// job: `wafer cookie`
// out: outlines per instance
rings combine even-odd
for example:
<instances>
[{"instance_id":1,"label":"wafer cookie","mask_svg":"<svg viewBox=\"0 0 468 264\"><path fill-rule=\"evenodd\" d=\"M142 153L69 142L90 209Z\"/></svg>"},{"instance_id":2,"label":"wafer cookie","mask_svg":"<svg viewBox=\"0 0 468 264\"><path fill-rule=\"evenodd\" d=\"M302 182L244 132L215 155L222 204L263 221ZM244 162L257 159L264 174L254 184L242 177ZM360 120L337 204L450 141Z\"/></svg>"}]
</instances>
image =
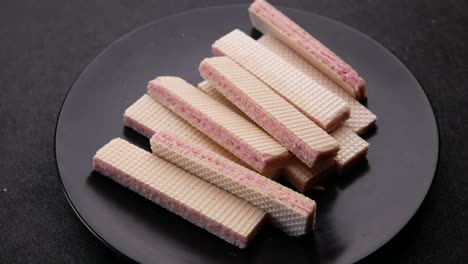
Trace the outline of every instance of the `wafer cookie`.
<instances>
[{"instance_id":1,"label":"wafer cookie","mask_svg":"<svg viewBox=\"0 0 468 264\"><path fill-rule=\"evenodd\" d=\"M159 205L228 242L242 248L247 246L259 229L264 221L266 213L260 209L237 197L143 150L121 139L115 139L100 149L99 149L93 159L93 165L95 170Z\"/></svg>"},{"instance_id":2,"label":"wafer cookie","mask_svg":"<svg viewBox=\"0 0 468 264\"><path fill-rule=\"evenodd\" d=\"M249 8L249 13L253 26L265 34L271 34L280 40L289 47L295 51L335 82L353 97L359 100L366 97L366 91L365 82L357 73L354 69L319 41L312 36L282 13L264 0L255 0Z\"/></svg>"},{"instance_id":3,"label":"wafer cookie","mask_svg":"<svg viewBox=\"0 0 468 264\"><path fill-rule=\"evenodd\" d=\"M286 164L282 170L283 174L288 181L301 192L304 192L320 183L321 180L335 170L335 162L333 158L329 158L325 160L317 162L310 168L297 158L292 157L290 161ZM240 114L244 114L241 110L234 105L217 90L210 85L206 80L198 84L198 88L214 99L237 112Z\"/></svg>"},{"instance_id":4,"label":"wafer cookie","mask_svg":"<svg viewBox=\"0 0 468 264\"><path fill-rule=\"evenodd\" d=\"M332 131L342 124L349 116L349 107L343 100L309 77L299 70L293 67L274 53L239 30L237 29L217 40L212 46L213 54L220 56L225 56L229 57L266 84L307 116L328 132Z\"/></svg>"},{"instance_id":5,"label":"wafer cookie","mask_svg":"<svg viewBox=\"0 0 468 264\"><path fill-rule=\"evenodd\" d=\"M367 153L369 144L357 135L347 127L341 127L331 133L331 136L340 143L340 149L335 157L323 160L316 163L311 167L309 167L296 158L292 158L291 161L287 163L283 169L285 178L301 192L305 192L318 184L328 175L335 171L342 173L352 164L364 158ZM232 109L237 107L228 100L219 92L215 89L203 83L202 85L203 90L208 92L212 98L219 98L219 101ZM236 111L240 111L238 107Z\"/></svg>"},{"instance_id":6,"label":"wafer cookie","mask_svg":"<svg viewBox=\"0 0 468 264\"><path fill-rule=\"evenodd\" d=\"M284 177L301 192L305 192L320 183L326 176L335 171L339 174L342 174L351 165L365 158L367 154L369 145L368 143L357 135L347 127L340 127L330 134L330 135L340 143L340 149L334 158L319 162L310 168L298 160L291 161L284 169Z\"/></svg>"},{"instance_id":7,"label":"wafer cookie","mask_svg":"<svg viewBox=\"0 0 468 264\"><path fill-rule=\"evenodd\" d=\"M251 167L197 129L167 108L146 94L145 94L129 107L125 111L123 118L126 125L143 135L149 138L158 131L165 131L171 133L196 144L203 148L208 149L247 168L251 168ZM263 176L272 179L277 179L279 175L279 170L269 170L262 173Z\"/></svg>"},{"instance_id":8,"label":"wafer cookie","mask_svg":"<svg viewBox=\"0 0 468 264\"><path fill-rule=\"evenodd\" d=\"M343 123L356 133L360 135L364 133L375 124L377 117L357 100L342 89L334 82L312 65L309 63L302 57L270 34L268 34L263 36L257 41L272 51L277 55L307 75L344 100L350 106L350 117Z\"/></svg>"},{"instance_id":9,"label":"wafer cookie","mask_svg":"<svg viewBox=\"0 0 468 264\"><path fill-rule=\"evenodd\" d=\"M323 130L261 81L228 57L213 57L215 58L204 59L201 63L199 69L202 76L206 80L221 93L274 138L287 148L306 164L312 166L318 158L336 155L339 148L338 142L335 140Z\"/></svg>"},{"instance_id":10,"label":"wafer cookie","mask_svg":"<svg viewBox=\"0 0 468 264\"><path fill-rule=\"evenodd\" d=\"M314 201L292 190L266 178L254 172L236 164L231 161L220 156L215 153L201 148L187 141L167 133L161 132L154 135L151 139L151 145L153 152L162 158L216 186L229 192L267 212L269 220L276 226L288 234L293 236L297 236L305 234L313 229L315 215L316 205Z\"/></svg>"},{"instance_id":11,"label":"wafer cookie","mask_svg":"<svg viewBox=\"0 0 468 264\"><path fill-rule=\"evenodd\" d=\"M262 130L223 105L202 92L180 78L176 77L159 77L154 80L150 81L148 85L148 93L154 98L196 127L205 134L224 147L248 164L257 171L262 172L268 169L279 168L290 158L290 152Z\"/></svg>"}]
</instances>

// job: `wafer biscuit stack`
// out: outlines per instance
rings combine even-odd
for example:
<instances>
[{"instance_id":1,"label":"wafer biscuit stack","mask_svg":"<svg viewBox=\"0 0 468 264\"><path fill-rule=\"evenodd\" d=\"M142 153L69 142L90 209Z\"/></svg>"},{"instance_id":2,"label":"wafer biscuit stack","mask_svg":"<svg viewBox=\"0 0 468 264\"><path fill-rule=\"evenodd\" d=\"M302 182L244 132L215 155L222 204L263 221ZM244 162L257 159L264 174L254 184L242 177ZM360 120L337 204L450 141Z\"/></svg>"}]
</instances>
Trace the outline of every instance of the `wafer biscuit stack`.
<instances>
[{"instance_id":1,"label":"wafer biscuit stack","mask_svg":"<svg viewBox=\"0 0 468 264\"><path fill-rule=\"evenodd\" d=\"M265 219L266 213L260 209L237 197L151 154L121 139L115 139L99 149L93 159L94 169L104 175L172 212L232 244L242 248L246 247L262 225Z\"/></svg>"},{"instance_id":2,"label":"wafer biscuit stack","mask_svg":"<svg viewBox=\"0 0 468 264\"><path fill-rule=\"evenodd\" d=\"M229 57L266 84L318 125L328 132L332 131L341 125L349 116L349 107L343 100L309 77L296 68L292 67L285 61L271 51L242 32L236 29L216 41L212 46L213 54L220 56L225 56Z\"/></svg>"},{"instance_id":3,"label":"wafer biscuit stack","mask_svg":"<svg viewBox=\"0 0 468 264\"><path fill-rule=\"evenodd\" d=\"M364 80L347 64L335 54L264 0L255 0L249 9L252 24L266 34L257 41L236 29L212 43L212 53L218 57L204 59L199 66L200 75L206 80L197 89L179 77L162 76L148 82L147 93L124 112L124 123L149 139L153 155L121 139L115 139L99 149L93 159L93 169L228 242L241 248L246 248L266 219L290 236L300 236L314 230L317 204L309 198L267 178L276 176L283 170L285 177L302 193L317 185L332 171L340 174L367 155L369 144L358 135L366 132L376 121L376 116L358 102L367 96Z\"/></svg>"},{"instance_id":4,"label":"wafer biscuit stack","mask_svg":"<svg viewBox=\"0 0 468 264\"><path fill-rule=\"evenodd\" d=\"M285 142L285 137L290 137L289 144L284 144L301 160L311 168L303 167L297 161L285 166L287 179L300 190L304 191L311 187L319 178L318 176L330 171L330 167L335 165L338 173L342 173L350 164L366 156L369 144L357 135L347 127L341 127L332 132L330 136L314 124L306 122L308 119L259 80L230 59L226 57L216 57L203 60L199 68L202 76L214 87L226 97L218 99L223 103L231 102L280 142ZM291 146L308 146L303 139L303 135L324 145L323 134L334 141L338 140L340 148L333 160L320 162L316 165L307 163ZM316 133L317 129L322 134Z\"/></svg>"},{"instance_id":5,"label":"wafer biscuit stack","mask_svg":"<svg viewBox=\"0 0 468 264\"><path fill-rule=\"evenodd\" d=\"M318 158L325 156L331 156L335 155L339 148L338 143L323 130L280 96L258 79L228 57L214 57L202 61L199 68L202 77L209 82L228 99L239 108L256 123L292 152L308 166L312 166Z\"/></svg>"},{"instance_id":6,"label":"wafer biscuit stack","mask_svg":"<svg viewBox=\"0 0 468 264\"><path fill-rule=\"evenodd\" d=\"M228 159L248 168L252 168L229 151L218 144L200 131L154 99L145 94L134 103L126 109L123 118L126 125L150 139L155 133L162 131L168 132L190 141L204 148L211 150ZM271 179L277 179L279 175L279 170L267 170L260 174Z\"/></svg>"},{"instance_id":7,"label":"wafer biscuit stack","mask_svg":"<svg viewBox=\"0 0 468 264\"><path fill-rule=\"evenodd\" d=\"M290 158L289 151L262 130L226 107L178 77L159 77L148 83L148 93L154 98L176 113L225 148L229 150L253 168L260 172L274 168L280 168Z\"/></svg>"},{"instance_id":8,"label":"wafer biscuit stack","mask_svg":"<svg viewBox=\"0 0 468 264\"><path fill-rule=\"evenodd\" d=\"M294 157L284 166L282 172L285 177L295 188L301 192L305 192L317 185L328 175L335 171L335 160L332 158L317 162L311 167L309 167L300 160ZM198 84L198 88L214 99L228 107L237 113L248 118L244 113L226 98L215 88L211 86L209 82L203 81ZM277 178L267 177L271 179L275 179Z\"/></svg>"}]
</instances>

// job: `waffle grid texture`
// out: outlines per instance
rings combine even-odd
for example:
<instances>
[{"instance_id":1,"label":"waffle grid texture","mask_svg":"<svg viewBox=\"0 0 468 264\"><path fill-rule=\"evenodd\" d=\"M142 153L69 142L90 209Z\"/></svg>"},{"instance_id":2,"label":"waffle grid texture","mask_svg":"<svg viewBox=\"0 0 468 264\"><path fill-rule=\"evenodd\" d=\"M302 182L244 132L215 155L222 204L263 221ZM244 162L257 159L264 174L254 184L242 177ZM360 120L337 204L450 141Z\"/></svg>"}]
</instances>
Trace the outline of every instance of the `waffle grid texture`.
<instances>
[{"instance_id":1,"label":"waffle grid texture","mask_svg":"<svg viewBox=\"0 0 468 264\"><path fill-rule=\"evenodd\" d=\"M364 80L360 77L354 69L319 41L313 37L298 25L281 12L264 0L256 0L249 8L249 13L252 24L263 33L273 35L289 47L298 53L331 79L340 85L342 89L358 100L365 98L367 93Z\"/></svg>"},{"instance_id":2,"label":"waffle grid texture","mask_svg":"<svg viewBox=\"0 0 468 264\"><path fill-rule=\"evenodd\" d=\"M293 67L281 58L265 47L241 31L236 29L215 42L212 47L214 55L223 55L229 57L250 72L306 115L321 127L327 131L332 131L343 123L349 116L349 107L343 100L309 77L299 70Z\"/></svg>"},{"instance_id":3,"label":"waffle grid texture","mask_svg":"<svg viewBox=\"0 0 468 264\"><path fill-rule=\"evenodd\" d=\"M252 167L261 172L269 169L281 167L290 156L288 151L276 141L262 130L223 105L208 96L182 79L177 77L159 77L148 84L148 93L154 98L174 112L196 127L205 134L224 147L229 150Z\"/></svg>"},{"instance_id":4,"label":"waffle grid texture","mask_svg":"<svg viewBox=\"0 0 468 264\"><path fill-rule=\"evenodd\" d=\"M295 188L301 192L304 192L317 185L319 182L333 171L335 167L335 162L332 158L319 162L317 162L310 168L297 158L293 157L284 167L282 171L283 171L285 177ZM244 113L233 104L218 91L210 85L206 80L198 84L199 89L200 89L212 98L225 105L234 111Z\"/></svg>"},{"instance_id":5,"label":"waffle grid texture","mask_svg":"<svg viewBox=\"0 0 468 264\"><path fill-rule=\"evenodd\" d=\"M219 102L246 119L247 120L252 120L247 115L222 94L207 81L205 80L198 84L198 88L206 94L215 100Z\"/></svg>"},{"instance_id":6,"label":"waffle grid texture","mask_svg":"<svg viewBox=\"0 0 468 264\"><path fill-rule=\"evenodd\" d=\"M273 52L291 65L295 67L311 78L315 80L327 89L345 101L350 106L350 117L343 123L356 133L360 135L364 133L375 124L377 117L369 110L353 97L343 90L334 82L312 65L310 64L302 57L273 36L268 34L263 36L256 42L258 42Z\"/></svg>"},{"instance_id":7,"label":"waffle grid texture","mask_svg":"<svg viewBox=\"0 0 468 264\"><path fill-rule=\"evenodd\" d=\"M337 155L334 159L339 173L343 172L347 167L355 161L365 157L368 151L369 143L364 140L347 127L341 127L330 134L340 143L341 148Z\"/></svg>"},{"instance_id":8,"label":"waffle grid texture","mask_svg":"<svg viewBox=\"0 0 468 264\"><path fill-rule=\"evenodd\" d=\"M324 155L335 155L339 148L338 142L322 129L304 115L298 110L261 81L228 57L215 57L203 60L199 67L202 77L209 81L212 85L228 99L251 118L253 121L286 147L307 165L312 166L317 158Z\"/></svg>"},{"instance_id":9,"label":"waffle grid texture","mask_svg":"<svg viewBox=\"0 0 468 264\"><path fill-rule=\"evenodd\" d=\"M162 158L183 169L227 191L267 212L269 220L276 226L288 234L294 236L302 235L312 230L314 222L316 205L314 201L258 174L234 163L210 151L201 149L201 148L187 141L167 133L157 133L151 139L151 145L153 152Z\"/></svg>"},{"instance_id":10,"label":"waffle grid texture","mask_svg":"<svg viewBox=\"0 0 468 264\"><path fill-rule=\"evenodd\" d=\"M331 133L331 136L339 142L340 148L336 156L330 159L320 161L314 166L310 168L298 160L290 162L284 169L286 179L296 187L300 192L305 192L320 183L320 181L334 170L341 175L350 165L362 159L367 155L369 144L355 133L347 127L343 126Z\"/></svg>"},{"instance_id":11,"label":"waffle grid texture","mask_svg":"<svg viewBox=\"0 0 468 264\"><path fill-rule=\"evenodd\" d=\"M186 172L151 154L121 139L115 139L97 151L93 161L94 166L97 171L124 186L138 193L148 199L232 244L242 248L246 247L261 226L266 216L265 212L235 196L191 174Z\"/></svg>"},{"instance_id":12,"label":"waffle grid texture","mask_svg":"<svg viewBox=\"0 0 468 264\"><path fill-rule=\"evenodd\" d=\"M176 135L181 138L188 140L193 143L217 153L222 156L250 169L251 167L241 160L193 126L152 98L148 95L145 94L125 110L124 117L124 121L126 125L143 135L150 138L157 132L164 131ZM271 179L277 179L279 175L279 170L264 171L262 175Z\"/></svg>"},{"instance_id":13,"label":"waffle grid texture","mask_svg":"<svg viewBox=\"0 0 468 264\"><path fill-rule=\"evenodd\" d=\"M340 149L335 157L316 162L312 167L308 167L300 159L294 158L286 164L283 170L286 179L300 191L304 193L321 182L324 178L335 170L339 173L344 172L349 165L365 157L368 151L369 144L355 133L347 127L340 127L330 134L340 145ZM208 91L209 96L230 108L240 111L237 107L215 88L211 87L209 83L202 83L202 91Z\"/></svg>"}]
</instances>

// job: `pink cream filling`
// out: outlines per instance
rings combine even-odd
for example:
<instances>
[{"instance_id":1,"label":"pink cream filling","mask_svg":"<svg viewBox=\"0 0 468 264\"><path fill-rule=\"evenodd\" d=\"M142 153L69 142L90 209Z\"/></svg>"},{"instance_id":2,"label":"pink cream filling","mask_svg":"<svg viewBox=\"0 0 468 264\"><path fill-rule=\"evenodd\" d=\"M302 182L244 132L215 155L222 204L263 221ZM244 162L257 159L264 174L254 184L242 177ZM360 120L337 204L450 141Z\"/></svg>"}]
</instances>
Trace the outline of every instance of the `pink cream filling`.
<instances>
[{"instance_id":1,"label":"pink cream filling","mask_svg":"<svg viewBox=\"0 0 468 264\"><path fill-rule=\"evenodd\" d=\"M259 175L226 159L222 159L217 155L199 148L198 147L172 135L165 132L159 132L154 135L152 139L167 146L172 149L186 156L191 157L200 161L205 162L211 167L211 166L225 175L243 184L257 188L271 197L299 210L304 214L309 215L315 212L315 202L301 195L282 186L277 183Z\"/></svg>"},{"instance_id":2,"label":"pink cream filling","mask_svg":"<svg viewBox=\"0 0 468 264\"><path fill-rule=\"evenodd\" d=\"M199 70L202 76L216 86L216 88L232 102L239 106L246 114L269 133L273 135L278 140L284 144L303 161L307 164L311 165L316 161L317 154L314 150L307 146L298 138L280 123L266 112L257 104L251 99L236 88L215 69L203 61L200 65Z\"/></svg>"},{"instance_id":3,"label":"pink cream filling","mask_svg":"<svg viewBox=\"0 0 468 264\"><path fill-rule=\"evenodd\" d=\"M334 121L330 122L327 124L321 124L320 121L315 118L306 111L302 109L298 108L299 112L300 111L309 118L319 125L328 132L333 131L347 119L349 118L350 113L348 110L340 112L336 117L335 115ZM212 54L215 56L228 56L223 51L223 50L217 47L216 46L216 42L212 47ZM291 104L298 106L293 102L291 102L287 97L283 97L280 93L281 96Z\"/></svg>"},{"instance_id":4,"label":"pink cream filling","mask_svg":"<svg viewBox=\"0 0 468 264\"><path fill-rule=\"evenodd\" d=\"M151 138L157 131L154 130L148 127L134 119L126 115L125 114L123 119L125 124L125 125L134 130L140 134L148 138ZM267 170L263 175L268 178L274 180L275 180L280 176L279 174L279 170L277 169L272 170L274 171L269 171ZM249 166L243 162L242 162L241 166Z\"/></svg>"},{"instance_id":5,"label":"pink cream filling","mask_svg":"<svg viewBox=\"0 0 468 264\"><path fill-rule=\"evenodd\" d=\"M359 89L359 87L364 85L364 81L351 67L338 57L332 53L320 43L312 39L295 27L295 26L284 14L273 8L263 1L256 1L250 6L259 16L261 16L270 23L276 26L291 38L295 39L298 44L308 51L313 53L319 55L320 59L341 76L348 84L354 88Z\"/></svg>"},{"instance_id":6,"label":"pink cream filling","mask_svg":"<svg viewBox=\"0 0 468 264\"><path fill-rule=\"evenodd\" d=\"M227 130L208 118L202 113L188 104L181 100L176 96L170 93L168 90L158 83L150 82L148 85L148 93L162 103L167 107L178 114L197 127L203 132L222 145L234 153L245 162L257 170L263 172L273 161L264 157L250 146L238 139Z\"/></svg>"},{"instance_id":7,"label":"pink cream filling","mask_svg":"<svg viewBox=\"0 0 468 264\"><path fill-rule=\"evenodd\" d=\"M148 199L174 213L180 216L198 226L205 229L211 233L216 235L226 241L242 248L246 247L251 237L244 237L219 223L201 214L195 210L165 194L158 191L147 184L132 177L103 161L94 157L93 162L93 166L96 171L110 178L116 182L124 186ZM257 232L261 224L261 222L256 228L252 235Z\"/></svg>"}]
</instances>

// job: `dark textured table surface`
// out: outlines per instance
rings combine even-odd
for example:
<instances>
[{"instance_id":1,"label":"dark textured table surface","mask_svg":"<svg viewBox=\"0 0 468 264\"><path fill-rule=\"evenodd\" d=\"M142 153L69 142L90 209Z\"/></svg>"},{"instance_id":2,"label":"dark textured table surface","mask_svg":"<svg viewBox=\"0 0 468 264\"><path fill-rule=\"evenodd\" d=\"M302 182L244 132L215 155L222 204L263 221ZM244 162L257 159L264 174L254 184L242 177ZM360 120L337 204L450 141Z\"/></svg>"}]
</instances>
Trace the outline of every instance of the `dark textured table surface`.
<instances>
[{"instance_id":1,"label":"dark textured table surface","mask_svg":"<svg viewBox=\"0 0 468 264\"><path fill-rule=\"evenodd\" d=\"M182 1L111 0L88 1L45 1L5 0L0 5L0 136L0 263L109 263L127 261L107 248L89 232L76 216L66 200L55 165L54 148L54 131L61 104L73 82L88 63L103 49L125 33L139 26L164 16L192 9L216 5L236 4L243 1L226 0ZM338 20L370 36L389 49L405 63L425 89L433 105L440 129L441 146L439 168L429 193L416 215L404 229L386 245L362 262L369 263L468 263L468 154L466 147L468 100L468 2L461 0L439 1L372 0L362 1L272 1L271 2L273 3L313 12Z\"/></svg>"}]
</instances>

